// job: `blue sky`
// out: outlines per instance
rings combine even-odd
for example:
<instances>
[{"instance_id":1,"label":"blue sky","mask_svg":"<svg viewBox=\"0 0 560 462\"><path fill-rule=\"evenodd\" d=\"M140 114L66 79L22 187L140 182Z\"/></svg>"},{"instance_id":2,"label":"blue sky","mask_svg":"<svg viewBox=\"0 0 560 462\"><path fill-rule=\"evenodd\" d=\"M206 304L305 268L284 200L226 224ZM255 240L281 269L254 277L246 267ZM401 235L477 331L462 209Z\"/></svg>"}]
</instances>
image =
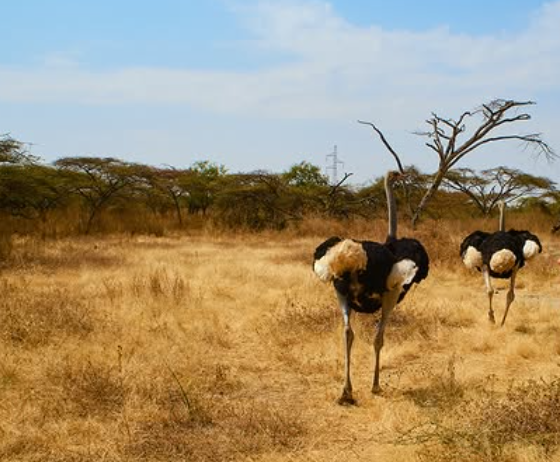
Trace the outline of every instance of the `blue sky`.
<instances>
[{"instance_id":1,"label":"blue sky","mask_svg":"<svg viewBox=\"0 0 560 462\"><path fill-rule=\"evenodd\" d=\"M542 132L545 140L560 154L560 33L560 1L516 0L476 0L453 2L438 0L347 0L325 1L303 0L158 0L102 0L83 2L72 0L25 0L3 3L3 27L0 36L0 132L32 144L31 152L48 162L64 156L110 156L141 163L185 167L200 159L224 164L231 172L261 169L279 172L304 159L324 168L335 144L341 161L340 171L352 172L354 183L368 182L393 166L392 159L367 127L356 124L357 118L377 123L406 164L414 164L427 173L434 170L437 158L413 132L421 130L432 112L451 119L494 98L536 101L530 122L518 125L518 132ZM560 181L560 161L550 165L513 143L471 155L460 167L484 168L505 165Z\"/></svg>"}]
</instances>

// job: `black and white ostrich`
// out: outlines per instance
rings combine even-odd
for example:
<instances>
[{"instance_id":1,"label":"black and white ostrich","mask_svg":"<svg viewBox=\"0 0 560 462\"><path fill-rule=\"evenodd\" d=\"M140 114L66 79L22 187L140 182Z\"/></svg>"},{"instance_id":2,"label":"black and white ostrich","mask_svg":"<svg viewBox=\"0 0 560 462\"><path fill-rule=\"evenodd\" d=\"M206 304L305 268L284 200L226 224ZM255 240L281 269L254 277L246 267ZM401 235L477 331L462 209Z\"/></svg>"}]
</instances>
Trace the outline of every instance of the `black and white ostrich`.
<instances>
[{"instance_id":1,"label":"black and white ostrich","mask_svg":"<svg viewBox=\"0 0 560 462\"><path fill-rule=\"evenodd\" d=\"M421 243L414 239L396 237L397 226L396 203L392 189L393 182L402 177L401 173L390 171L385 175L385 186L388 208L388 235L385 243L331 237L316 248L314 255L314 271L323 282L333 282L344 320L345 360L345 378L342 394L338 401L341 404L353 404L350 364L351 352L354 335L351 325L351 312L373 313L381 309L381 317L378 323L374 342L375 364L372 392L377 394L381 391L379 383L380 355L384 340L384 331L390 315L395 307L404 297L413 283L418 283L428 276L429 257Z\"/></svg>"},{"instance_id":2,"label":"black and white ostrich","mask_svg":"<svg viewBox=\"0 0 560 462\"><path fill-rule=\"evenodd\" d=\"M509 230L505 232L505 204L502 200L499 204L500 216L500 230L492 234L482 231L475 231L464 239L460 247L460 254L466 267L470 269L475 269L482 272L486 286L489 303L488 317L491 322L495 323L492 301L494 290L492 286L491 278L510 279L510 286L506 298L506 306L500 326L504 326L510 306L515 298L515 281L518 270L524 266L525 262L534 258L537 254L542 252L542 246L538 237L528 231Z\"/></svg>"}]
</instances>

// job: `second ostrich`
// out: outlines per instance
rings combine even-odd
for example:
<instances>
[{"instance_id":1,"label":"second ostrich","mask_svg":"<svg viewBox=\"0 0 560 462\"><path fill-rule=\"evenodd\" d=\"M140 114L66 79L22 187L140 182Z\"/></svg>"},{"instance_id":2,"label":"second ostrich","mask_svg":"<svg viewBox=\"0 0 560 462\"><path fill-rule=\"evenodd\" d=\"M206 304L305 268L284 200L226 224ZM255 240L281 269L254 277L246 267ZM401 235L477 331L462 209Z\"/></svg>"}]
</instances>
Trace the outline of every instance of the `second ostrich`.
<instances>
[{"instance_id":1,"label":"second ostrich","mask_svg":"<svg viewBox=\"0 0 560 462\"><path fill-rule=\"evenodd\" d=\"M351 324L352 312L373 313L381 309L381 317L378 323L374 342L375 364L372 389L372 393L379 393L380 354L384 341L384 331L390 315L395 307L405 296L412 284L418 283L428 276L429 257L421 243L414 239L397 239L396 233L397 229L396 203L393 193L392 184L403 175L399 173L391 171L385 175L385 187L388 209L388 235L385 243L331 237L316 248L314 255L314 271L322 281L333 283L343 317L344 324L345 356L345 378L342 394L338 401L341 404L354 404L350 374L351 352L354 336Z\"/></svg>"},{"instance_id":2,"label":"second ostrich","mask_svg":"<svg viewBox=\"0 0 560 462\"><path fill-rule=\"evenodd\" d=\"M527 231L510 230L505 232L505 203L502 201L498 203L500 212L500 230L494 233L489 233L482 231L475 231L464 239L460 247L460 253L466 268L475 269L482 272L486 286L489 303L488 317L491 322L495 323L494 311L492 305L494 290L492 286L491 278L510 279L510 285L506 299L506 305L501 325L504 326L510 306L515 298L515 281L518 270L524 266L525 262L542 252L542 246L537 236Z\"/></svg>"}]
</instances>

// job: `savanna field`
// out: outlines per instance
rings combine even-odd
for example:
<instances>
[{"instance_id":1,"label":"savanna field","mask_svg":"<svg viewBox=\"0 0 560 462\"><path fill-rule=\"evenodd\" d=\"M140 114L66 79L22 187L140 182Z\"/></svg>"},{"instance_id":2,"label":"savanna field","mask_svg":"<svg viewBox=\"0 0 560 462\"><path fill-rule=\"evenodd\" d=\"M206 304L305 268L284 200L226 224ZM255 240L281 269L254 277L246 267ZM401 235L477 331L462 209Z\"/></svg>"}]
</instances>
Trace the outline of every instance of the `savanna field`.
<instances>
[{"instance_id":1,"label":"savanna field","mask_svg":"<svg viewBox=\"0 0 560 462\"><path fill-rule=\"evenodd\" d=\"M512 216L507 227L530 229L541 237L544 252L518 272L516 298L503 329L487 322L487 298L481 274L466 272L457 253L462 238L474 229L495 230L495 220L423 221L414 232L401 223L399 235L420 238L431 256L430 274L395 310L387 328L381 360L381 396L372 396L373 342L376 315L357 315L353 324L356 335L352 357L355 406L336 405L343 381L344 356L341 318L332 286L321 283L310 268L315 247L331 234L383 241L386 232L384 220L346 224L308 221L295 231L253 233L199 232L158 237L128 235L73 237L47 240L17 236L11 244L9 260L0 273L0 459L10 461L452 461L560 461L560 265L560 237L550 234L550 224L541 217ZM501 320L508 281L494 281L496 317Z\"/></svg>"}]
</instances>

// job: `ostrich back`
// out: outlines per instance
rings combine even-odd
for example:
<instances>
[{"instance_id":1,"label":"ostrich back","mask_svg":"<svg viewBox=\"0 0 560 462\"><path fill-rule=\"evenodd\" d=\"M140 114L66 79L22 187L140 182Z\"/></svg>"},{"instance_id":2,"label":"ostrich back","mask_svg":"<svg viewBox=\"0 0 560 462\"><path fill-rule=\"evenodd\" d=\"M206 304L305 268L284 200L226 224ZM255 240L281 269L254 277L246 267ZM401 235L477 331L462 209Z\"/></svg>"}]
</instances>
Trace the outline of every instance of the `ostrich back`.
<instances>
[{"instance_id":1,"label":"ostrich back","mask_svg":"<svg viewBox=\"0 0 560 462\"><path fill-rule=\"evenodd\" d=\"M490 236L490 233L478 230L470 234L465 238L461 244L460 249L460 254L463 258L466 252L469 247L473 247L480 251L482 243L486 238Z\"/></svg>"},{"instance_id":2,"label":"ostrich back","mask_svg":"<svg viewBox=\"0 0 560 462\"><path fill-rule=\"evenodd\" d=\"M505 231L499 231L492 234L485 239L481 246L481 251L483 259L483 263L488 266L492 277L507 279L511 277L512 271L513 268L503 271L498 272L493 270L490 265L493 256L502 251L510 251L515 258L515 264L520 268L524 266L523 245L522 239Z\"/></svg>"},{"instance_id":3,"label":"ostrich back","mask_svg":"<svg viewBox=\"0 0 560 462\"><path fill-rule=\"evenodd\" d=\"M527 261L542 252L542 245L538 237L530 232L526 230L518 230L510 229L508 232L509 234L517 237L522 240L523 244L523 251L524 257Z\"/></svg>"}]
</instances>

